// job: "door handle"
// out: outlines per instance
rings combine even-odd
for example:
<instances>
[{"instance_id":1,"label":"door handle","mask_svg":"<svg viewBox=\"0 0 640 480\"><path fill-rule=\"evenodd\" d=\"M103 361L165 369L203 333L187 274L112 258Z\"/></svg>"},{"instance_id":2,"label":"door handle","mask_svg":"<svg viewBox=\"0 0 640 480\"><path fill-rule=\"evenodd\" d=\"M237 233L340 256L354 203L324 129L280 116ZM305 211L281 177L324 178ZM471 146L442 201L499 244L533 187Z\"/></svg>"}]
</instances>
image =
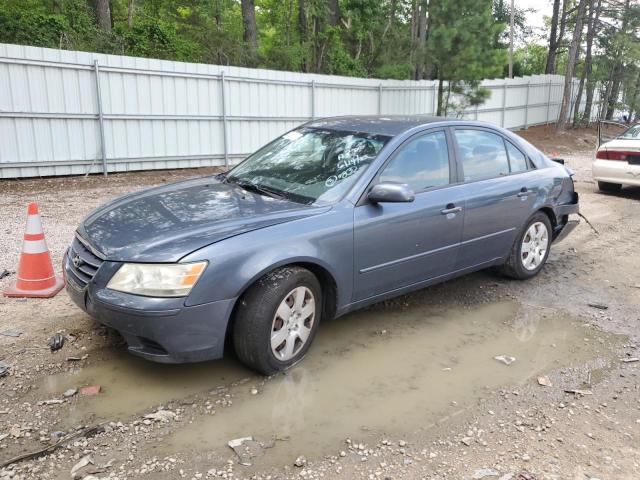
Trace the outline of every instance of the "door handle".
<instances>
[{"instance_id":1,"label":"door handle","mask_svg":"<svg viewBox=\"0 0 640 480\"><path fill-rule=\"evenodd\" d=\"M441 214L446 215L454 213L457 213L462 211L462 207L458 206L457 207L453 204L451 203L447 205L445 209L441 210Z\"/></svg>"},{"instance_id":2,"label":"door handle","mask_svg":"<svg viewBox=\"0 0 640 480\"><path fill-rule=\"evenodd\" d=\"M517 197L527 197L530 193L526 187L522 187L522 188L518 194L517 193Z\"/></svg>"}]
</instances>

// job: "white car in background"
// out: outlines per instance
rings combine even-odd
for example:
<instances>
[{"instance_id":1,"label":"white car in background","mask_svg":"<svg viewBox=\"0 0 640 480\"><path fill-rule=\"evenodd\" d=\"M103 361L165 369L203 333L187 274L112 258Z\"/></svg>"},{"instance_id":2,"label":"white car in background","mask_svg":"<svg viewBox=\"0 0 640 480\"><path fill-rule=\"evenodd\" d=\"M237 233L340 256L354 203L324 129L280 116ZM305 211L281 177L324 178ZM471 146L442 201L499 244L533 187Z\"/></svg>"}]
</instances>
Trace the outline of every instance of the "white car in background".
<instances>
[{"instance_id":1,"label":"white car in background","mask_svg":"<svg viewBox=\"0 0 640 480\"><path fill-rule=\"evenodd\" d=\"M630 127L612 122L600 122L599 127L599 146L596 154L596 158L592 165L593 177L597 182L600 190L606 192L614 192L620 190L623 185L640 186L640 123ZM608 141L606 139L611 137L610 131L621 128L623 126L628 128Z\"/></svg>"}]
</instances>

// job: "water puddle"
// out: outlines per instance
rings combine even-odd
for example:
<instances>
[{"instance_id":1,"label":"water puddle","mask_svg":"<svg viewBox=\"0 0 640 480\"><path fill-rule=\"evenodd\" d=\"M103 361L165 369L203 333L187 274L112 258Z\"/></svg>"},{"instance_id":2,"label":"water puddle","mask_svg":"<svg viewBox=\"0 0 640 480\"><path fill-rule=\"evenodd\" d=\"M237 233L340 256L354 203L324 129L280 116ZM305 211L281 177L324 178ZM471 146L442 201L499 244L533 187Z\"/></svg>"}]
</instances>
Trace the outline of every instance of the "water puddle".
<instances>
[{"instance_id":1,"label":"water puddle","mask_svg":"<svg viewBox=\"0 0 640 480\"><path fill-rule=\"evenodd\" d=\"M46 377L36 393L39 400L58 398L68 389L99 384L101 388L100 395L85 397L76 394L69 402L68 412L59 427L65 427L105 420L114 421L125 420L134 414L144 412L153 407L171 400L187 397L246 377L253 374L235 361L210 362L187 365L156 364L136 357L124 351L107 351L102 358L89 366Z\"/></svg>"},{"instance_id":2,"label":"water puddle","mask_svg":"<svg viewBox=\"0 0 640 480\"><path fill-rule=\"evenodd\" d=\"M384 433L395 435L409 434L451 415L487 396L492 389L526 382L543 372L603 356L608 357L616 341L613 336L582 326L580 322L550 310L541 310L505 302L466 309L439 311L423 307L400 309L372 308L323 324L307 359L286 373L266 381L243 368L233 359L193 365L161 365L142 360L125 353L106 352L104 358L87 367L51 376L34 393L39 400L60 396L66 389L95 384L103 386L102 394L92 397L75 397L67 404L53 408L65 408L63 423L69 426L101 420L127 420L170 400L201 394L215 402L218 397L207 393L247 377L248 381L232 388L233 406L216 409L215 415L200 415L195 421L175 423L176 429L157 448L157 453L198 452L224 459L234 455L227 446L228 440L249 436L266 443L277 439L264 455L253 460L257 466L290 464L300 454L313 458L339 451L345 438L351 436L360 440L373 439ZM516 361L508 366L493 359L498 355L514 356ZM260 389L256 396L249 392L255 385Z\"/></svg>"},{"instance_id":3,"label":"water puddle","mask_svg":"<svg viewBox=\"0 0 640 480\"><path fill-rule=\"evenodd\" d=\"M234 405L176 431L165 440L161 451L218 451L225 459L229 454L226 444L229 439L250 436L267 443L274 438L281 439L254 463L261 466L289 464L300 454L315 458L325 454L336 453L346 437L353 436L359 439L378 436L383 432L399 435L424 428L487 395L488 391L504 385L524 383L542 372L594 358L609 353L614 340L599 331L597 339L592 330L550 310L534 317L510 303L500 303L467 310L448 311L440 314L418 308L396 311L368 310L324 324L319 332L312 352L302 364L266 383L258 396L248 395L249 386L243 387L234 398ZM497 355L516 356L516 361L508 366L494 360Z\"/></svg>"}]
</instances>

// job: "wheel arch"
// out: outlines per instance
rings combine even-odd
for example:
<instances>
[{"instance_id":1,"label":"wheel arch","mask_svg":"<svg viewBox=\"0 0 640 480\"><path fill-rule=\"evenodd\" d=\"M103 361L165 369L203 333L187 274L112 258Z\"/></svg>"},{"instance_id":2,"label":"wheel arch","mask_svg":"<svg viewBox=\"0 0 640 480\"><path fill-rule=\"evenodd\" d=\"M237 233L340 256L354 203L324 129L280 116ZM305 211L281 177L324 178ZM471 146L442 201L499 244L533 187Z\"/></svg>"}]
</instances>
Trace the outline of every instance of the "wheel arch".
<instances>
[{"instance_id":1,"label":"wheel arch","mask_svg":"<svg viewBox=\"0 0 640 480\"><path fill-rule=\"evenodd\" d=\"M255 274L243 287L238 294L235 301L230 315L225 334L225 343L228 344L231 339L231 334L235 322L237 309L244 295L259 279L272 272L283 267L296 266L304 268L308 270L316 276L322 288L322 299L323 307L321 320L331 319L335 316L338 304L338 287L335 275L330 270L326 265L324 265L316 259L306 258L296 258L292 259L283 260L268 267Z\"/></svg>"}]
</instances>

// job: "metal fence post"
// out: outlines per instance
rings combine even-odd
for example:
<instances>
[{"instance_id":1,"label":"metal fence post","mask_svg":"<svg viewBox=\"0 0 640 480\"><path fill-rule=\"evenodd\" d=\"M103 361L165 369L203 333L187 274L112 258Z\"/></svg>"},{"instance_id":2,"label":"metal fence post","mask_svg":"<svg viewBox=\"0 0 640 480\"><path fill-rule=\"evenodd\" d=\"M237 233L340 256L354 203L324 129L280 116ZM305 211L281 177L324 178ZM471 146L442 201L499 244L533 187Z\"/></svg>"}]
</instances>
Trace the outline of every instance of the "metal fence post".
<instances>
[{"instance_id":1,"label":"metal fence post","mask_svg":"<svg viewBox=\"0 0 640 480\"><path fill-rule=\"evenodd\" d=\"M550 115L551 95L553 79L554 78L550 78L549 83L548 94L548 98L546 116L546 123L549 124L550 122Z\"/></svg>"},{"instance_id":2,"label":"metal fence post","mask_svg":"<svg viewBox=\"0 0 640 480\"><path fill-rule=\"evenodd\" d=\"M228 149L227 128L226 102L225 85L225 73L223 70L220 75L221 89L221 95L222 117L223 138L224 158L225 167L229 167Z\"/></svg>"},{"instance_id":3,"label":"metal fence post","mask_svg":"<svg viewBox=\"0 0 640 480\"><path fill-rule=\"evenodd\" d=\"M432 87L432 107L433 115L436 116L437 114L437 102L436 104L437 89L435 83L434 84Z\"/></svg>"},{"instance_id":4,"label":"metal fence post","mask_svg":"<svg viewBox=\"0 0 640 480\"><path fill-rule=\"evenodd\" d=\"M106 176L108 175L107 166L106 147L105 143L104 122L101 93L100 84L99 71L99 67L98 60L94 60L94 67L96 87L96 93L98 116L100 136L101 141L100 143L101 147L101 151L103 170L103 175ZM88 175L91 166L87 172Z\"/></svg>"},{"instance_id":5,"label":"metal fence post","mask_svg":"<svg viewBox=\"0 0 640 480\"><path fill-rule=\"evenodd\" d=\"M501 125L504 129L505 125L505 118L506 110L507 102L506 104L507 92L507 82L505 79L504 83L503 92L503 98L501 116Z\"/></svg>"},{"instance_id":6,"label":"metal fence post","mask_svg":"<svg viewBox=\"0 0 640 480\"><path fill-rule=\"evenodd\" d=\"M382 111L382 84L381 82L378 86L378 115L381 115Z\"/></svg>"},{"instance_id":7,"label":"metal fence post","mask_svg":"<svg viewBox=\"0 0 640 480\"><path fill-rule=\"evenodd\" d=\"M310 84L311 92L311 119L315 119L315 80L311 80Z\"/></svg>"},{"instance_id":8,"label":"metal fence post","mask_svg":"<svg viewBox=\"0 0 640 480\"><path fill-rule=\"evenodd\" d=\"M525 103L524 122L524 129L526 130L528 127L528 111L530 95L531 80L530 78L527 84L526 97Z\"/></svg>"}]
</instances>

